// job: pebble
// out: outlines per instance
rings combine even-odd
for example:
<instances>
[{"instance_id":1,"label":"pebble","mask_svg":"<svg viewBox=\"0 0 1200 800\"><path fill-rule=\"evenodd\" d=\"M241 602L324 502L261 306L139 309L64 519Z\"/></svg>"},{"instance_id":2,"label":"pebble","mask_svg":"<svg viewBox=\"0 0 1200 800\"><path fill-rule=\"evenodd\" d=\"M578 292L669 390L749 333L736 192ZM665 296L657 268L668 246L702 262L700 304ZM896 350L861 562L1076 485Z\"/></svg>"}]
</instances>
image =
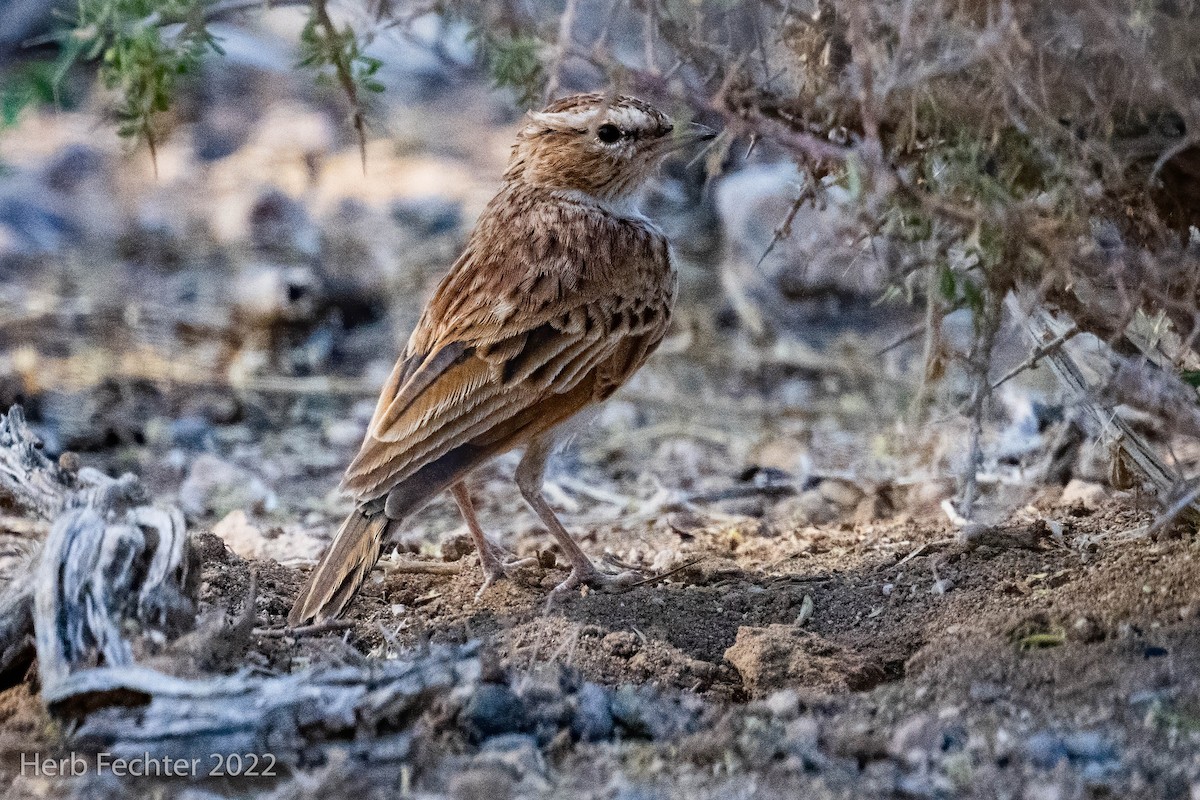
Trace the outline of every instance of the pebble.
<instances>
[{"instance_id":1,"label":"pebble","mask_svg":"<svg viewBox=\"0 0 1200 800\"><path fill-rule=\"evenodd\" d=\"M800 700L798 692L792 688L786 688L772 692L763 701L763 705L772 716L781 719L791 719L796 717L800 710Z\"/></svg>"},{"instance_id":2,"label":"pebble","mask_svg":"<svg viewBox=\"0 0 1200 800\"><path fill-rule=\"evenodd\" d=\"M179 490L180 503L186 512L198 516L213 513L222 515L235 509L272 510L277 506L277 498L261 479L243 468L206 452L195 459Z\"/></svg>"},{"instance_id":3,"label":"pebble","mask_svg":"<svg viewBox=\"0 0 1200 800\"><path fill-rule=\"evenodd\" d=\"M694 713L658 696L654 689L646 685L639 687L624 685L613 694L610 701L610 708L614 720L631 735L656 740L676 736L691 729L695 719Z\"/></svg>"},{"instance_id":4,"label":"pebble","mask_svg":"<svg viewBox=\"0 0 1200 800\"><path fill-rule=\"evenodd\" d=\"M509 687L498 684L482 684L471 697L461 712L463 724L481 740L485 740L492 736L520 732L527 724L524 707L521 701Z\"/></svg>"},{"instance_id":5,"label":"pebble","mask_svg":"<svg viewBox=\"0 0 1200 800\"><path fill-rule=\"evenodd\" d=\"M943 595L953 589L955 584L951 579L939 579L932 584L930 591L930 593L936 595Z\"/></svg>"},{"instance_id":6,"label":"pebble","mask_svg":"<svg viewBox=\"0 0 1200 800\"><path fill-rule=\"evenodd\" d=\"M606 740L612 736L614 720L610 707L609 691L595 683L585 682L580 688L576 697L577 706L571 727L574 734L582 741L591 742Z\"/></svg>"},{"instance_id":7,"label":"pebble","mask_svg":"<svg viewBox=\"0 0 1200 800\"><path fill-rule=\"evenodd\" d=\"M212 447L214 434L213 427L208 420L198 416L185 416L171 421L169 425L169 433L172 446L190 450L204 450Z\"/></svg>"},{"instance_id":8,"label":"pebble","mask_svg":"<svg viewBox=\"0 0 1200 800\"><path fill-rule=\"evenodd\" d=\"M356 419L335 419L329 421L324 427L323 434L326 441L330 446L341 449L347 449L357 447L362 441L366 431L366 425L361 423Z\"/></svg>"},{"instance_id":9,"label":"pebble","mask_svg":"<svg viewBox=\"0 0 1200 800\"><path fill-rule=\"evenodd\" d=\"M1026 760L1035 766L1047 769L1054 767L1059 761L1068 758L1069 754L1061 737L1048 731L1039 731L1028 738L1024 744L1023 751Z\"/></svg>"},{"instance_id":10,"label":"pebble","mask_svg":"<svg viewBox=\"0 0 1200 800\"><path fill-rule=\"evenodd\" d=\"M1100 733L1093 731L1071 733L1064 737L1063 744L1069 756L1073 759L1096 762L1115 760L1117 756L1117 752L1113 744Z\"/></svg>"},{"instance_id":11,"label":"pebble","mask_svg":"<svg viewBox=\"0 0 1200 800\"><path fill-rule=\"evenodd\" d=\"M494 736L483 743L479 753L474 760L476 764L503 766L509 770L519 779L532 775L545 778L546 766L536 739L530 735L518 733L507 733Z\"/></svg>"},{"instance_id":12,"label":"pebble","mask_svg":"<svg viewBox=\"0 0 1200 800\"><path fill-rule=\"evenodd\" d=\"M454 233L463 225L462 204L441 197L431 196L430 197L402 198L393 202L390 208L390 214L395 221L412 230L423 238Z\"/></svg>"},{"instance_id":13,"label":"pebble","mask_svg":"<svg viewBox=\"0 0 1200 800\"><path fill-rule=\"evenodd\" d=\"M982 703L991 703L1003 698L1006 694L1004 687L998 684L991 682L982 681L972 683L969 689L969 694L972 700Z\"/></svg>"}]
</instances>

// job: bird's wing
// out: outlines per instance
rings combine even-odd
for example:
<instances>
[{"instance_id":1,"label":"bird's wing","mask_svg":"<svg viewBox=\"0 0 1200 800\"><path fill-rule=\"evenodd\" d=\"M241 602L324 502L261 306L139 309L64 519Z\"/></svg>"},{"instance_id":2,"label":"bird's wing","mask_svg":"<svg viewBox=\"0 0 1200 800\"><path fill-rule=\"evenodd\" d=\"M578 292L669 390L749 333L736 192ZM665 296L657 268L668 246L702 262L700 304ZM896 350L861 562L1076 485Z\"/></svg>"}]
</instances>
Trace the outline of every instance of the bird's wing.
<instances>
[{"instance_id":1,"label":"bird's wing","mask_svg":"<svg viewBox=\"0 0 1200 800\"><path fill-rule=\"evenodd\" d=\"M437 344L427 352L412 354L397 364L381 398L361 450L347 471L342 486L363 501L381 497L406 479L457 448L471 444L473 452L500 453L560 423L591 402L607 397L636 370L660 341L668 325L669 302L647 303L645 298L623 300L615 295L606 302L595 301L569 308L551 319L528 325L513 324L477 338L461 337Z\"/></svg>"}]
</instances>

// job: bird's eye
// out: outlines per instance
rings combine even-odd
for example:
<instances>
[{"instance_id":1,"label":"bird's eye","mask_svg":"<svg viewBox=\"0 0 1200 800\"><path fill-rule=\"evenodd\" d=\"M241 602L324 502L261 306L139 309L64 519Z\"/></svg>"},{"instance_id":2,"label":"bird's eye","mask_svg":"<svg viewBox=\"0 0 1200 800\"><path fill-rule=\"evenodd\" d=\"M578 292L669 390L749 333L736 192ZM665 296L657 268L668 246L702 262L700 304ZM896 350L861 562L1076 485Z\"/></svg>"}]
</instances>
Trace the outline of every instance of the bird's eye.
<instances>
[{"instance_id":1,"label":"bird's eye","mask_svg":"<svg viewBox=\"0 0 1200 800\"><path fill-rule=\"evenodd\" d=\"M616 126L612 124L603 124L597 130L597 138L604 143L613 143L619 140L622 135L622 131Z\"/></svg>"}]
</instances>

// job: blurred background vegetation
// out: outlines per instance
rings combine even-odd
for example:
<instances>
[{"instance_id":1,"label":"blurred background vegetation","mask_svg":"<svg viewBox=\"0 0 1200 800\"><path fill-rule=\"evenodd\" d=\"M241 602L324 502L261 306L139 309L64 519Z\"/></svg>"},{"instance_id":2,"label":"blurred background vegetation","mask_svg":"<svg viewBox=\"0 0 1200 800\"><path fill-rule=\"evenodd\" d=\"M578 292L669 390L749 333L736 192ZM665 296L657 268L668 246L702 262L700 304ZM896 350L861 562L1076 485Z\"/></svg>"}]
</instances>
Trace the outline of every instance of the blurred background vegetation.
<instances>
[{"instance_id":1,"label":"blurred background vegetation","mask_svg":"<svg viewBox=\"0 0 1200 800\"><path fill-rule=\"evenodd\" d=\"M231 0L83 0L53 4L16 0L0 10L2 93L0 244L6 401L25 399L58 448L173 442L179 418L221 426L322 406L321 420L371 396L414 319L423 293L447 265L497 178L519 113L570 91L602 89L636 94L724 132L706 153L668 167L646 203L674 239L684 272L683 314L653 371L626 394L643 409L634 425L667 425L703 449L712 445L745 470L772 468L802 485L815 474L912 487L972 518L979 503L999 514L1038 485L1072 480L1145 484L1185 511L1194 498L1200 233L1200 21L1194 3L1146 0L877 2L714 0L419 3ZM682 407L699 390L703 408Z\"/></svg>"}]
</instances>

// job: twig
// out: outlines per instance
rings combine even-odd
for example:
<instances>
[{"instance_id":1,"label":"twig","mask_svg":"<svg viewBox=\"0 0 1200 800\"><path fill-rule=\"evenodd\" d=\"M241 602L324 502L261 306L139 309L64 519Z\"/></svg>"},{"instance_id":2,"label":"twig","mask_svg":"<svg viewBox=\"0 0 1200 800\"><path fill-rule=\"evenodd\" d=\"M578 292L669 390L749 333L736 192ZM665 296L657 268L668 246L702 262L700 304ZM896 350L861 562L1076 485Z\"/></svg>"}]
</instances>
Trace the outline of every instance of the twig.
<instances>
[{"instance_id":1,"label":"twig","mask_svg":"<svg viewBox=\"0 0 1200 800\"><path fill-rule=\"evenodd\" d=\"M671 576L698 564L705 560L706 556L701 556L667 571L635 583L631 584L628 588L632 589L641 586L650 585L661 582Z\"/></svg>"},{"instance_id":2,"label":"twig","mask_svg":"<svg viewBox=\"0 0 1200 800\"><path fill-rule=\"evenodd\" d=\"M549 75L545 92L545 102L551 101L561 84L561 72L567 55L573 48L573 31L576 15L578 0L567 0L559 20L558 36L553 57L547 70Z\"/></svg>"},{"instance_id":3,"label":"twig","mask_svg":"<svg viewBox=\"0 0 1200 800\"><path fill-rule=\"evenodd\" d=\"M404 559L388 560L380 560L380 567L386 571L401 574L416 574L453 575L460 574L462 570L462 561L448 562L440 562Z\"/></svg>"},{"instance_id":4,"label":"twig","mask_svg":"<svg viewBox=\"0 0 1200 800\"><path fill-rule=\"evenodd\" d=\"M1171 525L1182 514L1194 505L1200 498L1200 481L1195 481L1193 487L1177 500L1160 516L1150 526L1146 535L1156 535Z\"/></svg>"},{"instance_id":5,"label":"twig","mask_svg":"<svg viewBox=\"0 0 1200 800\"><path fill-rule=\"evenodd\" d=\"M968 463L965 469L965 479L962 494L962 516L968 520L972 519L978 492L977 472L982 460L982 445L983 417L987 401L991 394L991 386L989 382L989 370L996 338L1000 327L1004 292L996 287L984 286L985 295L982 313L977 321L975 341L969 361L975 372L975 388L971 403Z\"/></svg>"},{"instance_id":6,"label":"twig","mask_svg":"<svg viewBox=\"0 0 1200 800\"><path fill-rule=\"evenodd\" d=\"M354 628L354 622L342 620L332 620L326 622L292 628L252 628L252 635L267 638L297 638L316 635L336 631Z\"/></svg>"},{"instance_id":7,"label":"twig","mask_svg":"<svg viewBox=\"0 0 1200 800\"><path fill-rule=\"evenodd\" d=\"M1082 332L1073 322L1069 328L1049 342L1036 347L1027 359L991 385L991 391L995 391L1002 385L1019 374L1038 365L1044 357L1055 351L1072 338Z\"/></svg>"},{"instance_id":8,"label":"twig","mask_svg":"<svg viewBox=\"0 0 1200 800\"><path fill-rule=\"evenodd\" d=\"M926 323L923 322L916 325L896 339L882 348L872 354L872 358L878 358L898 348L922 335L926 330Z\"/></svg>"},{"instance_id":9,"label":"twig","mask_svg":"<svg viewBox=\"0 0 1200 800\"><path fill-rule=\"evenodd\" d=\"M340 48L335 46L339 34L328 12L325 0L311 0L311 7L317 24L324 30L328 45L327 56L334 67L337 78L350 103L352 111L352 123L357 135L363 173L366 174L367 155L366 146L365 113L361 104L351 65Z\"/></svg>"},{"instance_id":10,"label":"twig","mask_svg":"<svg viewBox=\"0 0 1200 800\"><path fill-rule=\"evenodd\" d=\"M769 255L781 240L791 235L791 226L796 216L806 199L812 196L812 178L806 170L803 185L780 225L776 228L769 244L755 264L754 269L758 270Z\"/></svg>"}]
</instances>

